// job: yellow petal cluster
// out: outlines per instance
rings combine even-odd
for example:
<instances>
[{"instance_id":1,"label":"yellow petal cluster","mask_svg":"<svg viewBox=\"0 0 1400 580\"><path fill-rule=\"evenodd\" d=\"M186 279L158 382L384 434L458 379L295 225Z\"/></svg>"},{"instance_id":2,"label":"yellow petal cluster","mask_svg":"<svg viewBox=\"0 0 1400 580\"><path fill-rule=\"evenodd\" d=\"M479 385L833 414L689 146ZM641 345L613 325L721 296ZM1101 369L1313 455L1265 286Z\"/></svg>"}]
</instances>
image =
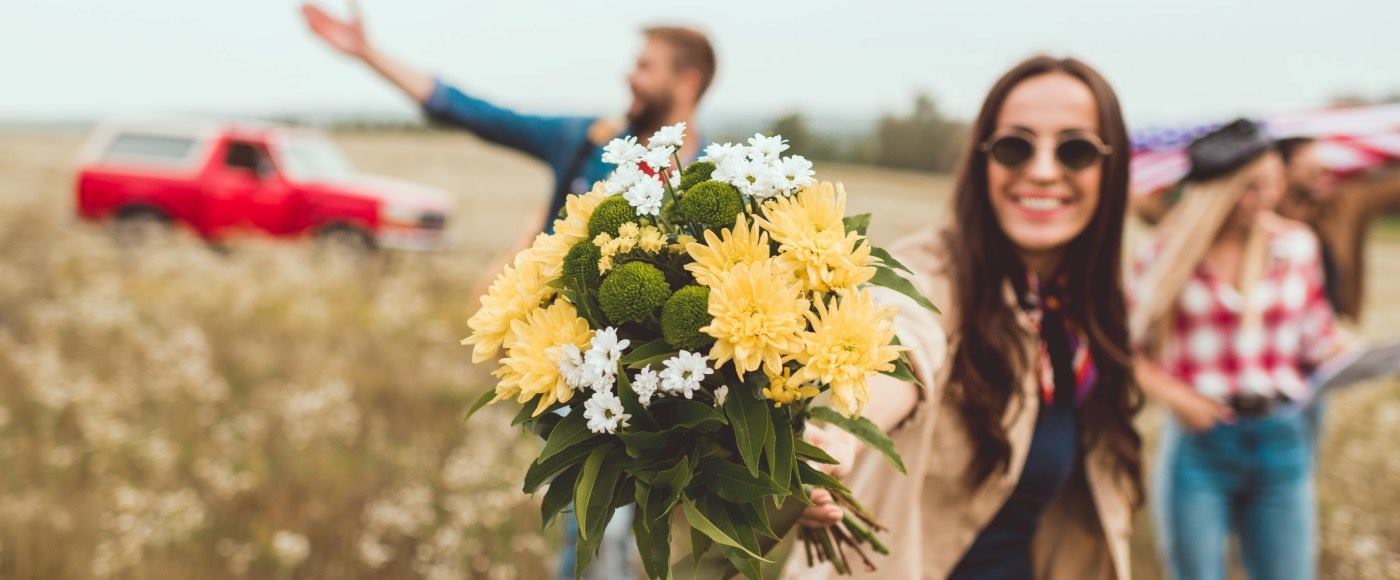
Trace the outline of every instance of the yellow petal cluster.
<instances>
[{"instance_id":1,"label":"yellow petal cluster","mask_svg":"<svg viewBox=\"0 0 1400 580\"><path fill-rule=\"evenodd\" d=\"M847 197L842 185L823 182L801 190L793 196L776 198L763 204L763 216L755 219L779 246L777 259L780 265L794 274L807 292L823 293L832 292L844 293L871 279L876 271L869 243L857 232L846 232L843 221Z\"/></svg>"},{"instance_id":2,"label":"yellow petal cluster","mask_svg":"<svg viewBox=\"0 0 1400 580\"><path fill-rule=\"evenodd\" d=\"M720 285L731 269L740 264L751 264L768 261L770 257L768 235L762 232L756 223L750 226L745 216L741 213L733 228L723 229L719 235L707 229L704 233L705 244L691 242L687 244L686 251L695 262L685 265L686 270L692 273L699 284L711 287Z\"/></svg>"},{"instance_id":3,"label":"yellow petal cluster","mask_svg":"<svg viewBox=\"0 0 1400 580\"><path fill-rule=\"evenodd\" d=\"M800 335L806 328L805 317L811 308L795 280L788 276L772 260L734 265L709 293L708 312L713 318L710 324L699 330L716 339L709 355L716 368L732 359L739 378L762 367L770 374L780 374L784 362L792 357L801 347Z\"/></svg>"},{"instance_id":4,"label":"yellow petal cluster","mask_svg":"<svg viewBox=\"0 0 1400 580\"><path fill-rule=\"evenodd\" d=\"M547 275L545 261L537 259L533 251L527 250L517 255L514 261L493 281L485 295L480 298L480 308L468 319L468 326L472 332L461 344L473 346L473 362L483 362L495 356L512 331L512 324L522 319L556 293L547 284L558 276Z\"/></svg>"},{"instance_id":5,"label":"yellow petal cluster","mask_svg":"<svg viewBox=\"0 0 1400 580\"><path fill-rule=\"evenodd\" d=\"M499 379L495 400L514 398L521 404L540 396L534 415L539 415L556 402L568 402L572 397L574 391L560 374L558 361L561 347L571 344L582 350L587 350L593 334L586 321L579 317L573 306L564 300L558 300L546 308L536 308L523 319L512 321L512 332L504 343L506 354L493 374Z\"/></svg>"},{"instance_id":6,"label":"yellow petal cluster","mask_svg":"<svg viewBox=\"0 0 1400 580\"><path fill-rule=\"evenodd\" d=\"M833 298L830 306L820 301L815 302L816 312L807 313L812 329L802 333L803 347L793 358L802 366L793 374L792 380L803 383L814 382L829 384L835 409L846 416L859 415L869 398L866 381L871 374L895 370L894 362L905 347L890 344L895 338L894 321L896 309L892 306L877 306L868 290L858 290Z\"/></svg>"}]
</instances>

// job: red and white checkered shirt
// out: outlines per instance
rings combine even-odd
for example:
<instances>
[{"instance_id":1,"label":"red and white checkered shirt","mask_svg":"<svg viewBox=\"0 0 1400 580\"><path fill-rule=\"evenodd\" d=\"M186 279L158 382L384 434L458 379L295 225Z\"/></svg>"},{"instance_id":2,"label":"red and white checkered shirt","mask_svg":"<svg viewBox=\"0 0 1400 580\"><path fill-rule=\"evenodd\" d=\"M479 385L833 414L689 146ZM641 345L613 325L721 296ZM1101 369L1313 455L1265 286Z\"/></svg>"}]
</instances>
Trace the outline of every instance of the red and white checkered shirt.
<instances>
[{"instance_id":1,"label":"red and white checkered shirt","mask_svg":"<svg viewBox=\"0 0 1400 580\"><path fill-rule=\"evenodd\" d=\"M1251 331L1242 327L1243 297L1234 285L1215 276L1204 264L1197 268L1184 285L1163 340L1156 350L1156 359L1163 369L1195 388L1201 394L1221 401L1234 394L1282 395L1297 400L1306 394L1308 373L1333 353L1344 339L1325 294L1322 263L1317 238L1306 228L1290 222L1269 241L1267 269L1253 290L1262 312L1261 323ZM1134 281L1143 279L1161 246L1152 242L1140 253L1133 269Z\"/></svg>"}]
</instances>

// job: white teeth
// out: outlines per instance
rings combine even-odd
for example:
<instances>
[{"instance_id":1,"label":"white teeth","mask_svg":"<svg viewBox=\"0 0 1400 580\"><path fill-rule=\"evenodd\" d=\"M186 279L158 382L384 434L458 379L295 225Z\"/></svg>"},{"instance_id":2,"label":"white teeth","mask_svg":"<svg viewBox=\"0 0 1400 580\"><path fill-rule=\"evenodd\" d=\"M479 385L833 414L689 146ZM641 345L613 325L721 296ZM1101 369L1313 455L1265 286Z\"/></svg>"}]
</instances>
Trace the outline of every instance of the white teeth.
<instances>
[{"instance_id":1,"label":"white teeth","mask_svg":"<svg viewBox=\"0 0 1400 580\"><path fill-rule=\"evenodd\" d=\"M1065 204L1064 200L1056 198L1042 197L1020 197L1016 199L1016 203L1025 208L1035 211L1051 211L1059 208Z\"/></svg>"}]
</instances>

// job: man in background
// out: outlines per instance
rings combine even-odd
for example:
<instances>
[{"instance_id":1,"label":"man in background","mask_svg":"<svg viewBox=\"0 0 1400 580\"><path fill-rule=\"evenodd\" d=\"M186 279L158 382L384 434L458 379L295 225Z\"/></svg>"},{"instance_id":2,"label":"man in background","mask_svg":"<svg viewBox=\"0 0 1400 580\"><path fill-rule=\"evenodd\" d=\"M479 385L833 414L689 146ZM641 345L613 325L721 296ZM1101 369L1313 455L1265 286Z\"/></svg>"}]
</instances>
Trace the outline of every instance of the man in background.
<instances>
[{"instance_id":1,"label":"man in background","mask_svg":"<svg viewBox=\"0 0 1400 580\"><path fill-rule=\"evenodd\" d=\"M716 55L706 35L690 28L665 26L646 28L642 32L645 41L626 80L633 96L623 122L597 117L522 114L479 99L456 86L388 55L368 38L357 4L352 0L349 19L338 19L312 4L302 5L303 15L312 32L336 50L364 64L418 103L430 119L468 130L483 139L527 154L548 164L556 180L542 227L547 232L568 193L584 193L597 181L606 177L613 167L601 161L601 147L616 136L633 135L644 141L660 127L685 122L689 130L677 154L684 163L697 158L701 142L694 119L699 103L716 75Z\"/></svg>"},{"instance_id":2,"label":"man in background","mask_svg":"<svg viewBox=\"0 0 1400 580\"><path fill-rule=\"evenodd\" d=\"M1341 301L1339 290L1339 273L1329 240L1318 228L1325 208L1335 195L1337 187L1336 180L1320 158L1317 151L1317 141L1308 137L1293 137L1280 140L1275 144L1284 161L1286 177L1286 191L1276 210L1283 217L1303 223L1311 228L1319 239L1324 271L1326 294L1335 311Z\"/></svg>"},{"instance_id":3,"label":"man in background","mask_svg":"<svg viewBox=\"0 0 1400 580\"><path fill-rule=\"evenodd\" d=\"M702 142L694 119L699 103L716 75L717 61L712 45L703 33L685 27L653 27L642 30L645 41L626 80L633 96L623 123L597 117L533 115L519 113L482 100L428 73L389 56L368 38L357 3L351 0L349 19L337 19L311 3L302 6L303 15L312 32L334 49L370 68L420 105L429 119L468 130L484 140L520 151L548 164L554 176L554 186L539 226L523 227L519 241L482 274L483 284L488 283L503 266L541 230L549 232L568 194L583 193L610 173L614 167L601 161L601 147L616 136L633 135L644 141L662 126L686 123L686 137L677 154L684 164L696 160ZM631 546L630 517L621 510L609 525L599 554L585 575L589 578L626 578L634 576L636 550ZM570 513L566 518L565 541L561 556L560 577L573 577L577 523Z\"/></svg>"}]
</instances>

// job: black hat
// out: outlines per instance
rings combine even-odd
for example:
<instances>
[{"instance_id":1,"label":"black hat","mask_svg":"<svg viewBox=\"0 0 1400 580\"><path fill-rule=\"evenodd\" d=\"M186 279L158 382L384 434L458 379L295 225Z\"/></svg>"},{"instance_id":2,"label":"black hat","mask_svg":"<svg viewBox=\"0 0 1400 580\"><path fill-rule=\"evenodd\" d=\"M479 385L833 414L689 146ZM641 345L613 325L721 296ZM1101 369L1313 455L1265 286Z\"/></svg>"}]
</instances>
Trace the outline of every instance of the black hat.
<instances>
[{"instance_id":1,"label":"black hat","mask_svg":"<svg viewBox=\"0 0 1400 580\"><path fill-rule=\"evenodd\" d=\"M1190 162L1190 170L1183 180L1190 181L1204 181L1227 174L1256 159L1271 149L1272 141L1267 138L1259 125L1247 119L1239 119L1206 134L1191 142L1187 149Z\"/></svg>"}]
</instances>

